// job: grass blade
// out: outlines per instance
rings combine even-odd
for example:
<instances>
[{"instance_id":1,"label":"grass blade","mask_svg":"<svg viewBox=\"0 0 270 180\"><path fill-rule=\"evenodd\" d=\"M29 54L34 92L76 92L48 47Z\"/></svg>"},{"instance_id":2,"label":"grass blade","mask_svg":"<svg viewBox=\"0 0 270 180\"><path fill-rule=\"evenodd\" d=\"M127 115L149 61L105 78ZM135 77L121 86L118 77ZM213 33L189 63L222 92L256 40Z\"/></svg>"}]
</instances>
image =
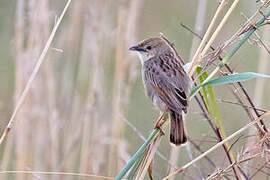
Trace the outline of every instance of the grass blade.
<instances>
[{"instance_id":1,"label":"grass blade","mask_svg":"<svg viewBox=\"0 0 270 180\"><path fill-rule=\"evenodd\" d=\"M209 86L216 86L221 85L238 82L241 82L249 80L256 78L270 78L270 75L268 75L252 72L246 72L242 73L239 73L226 76L220 77L215 79L201 84L197 86L192 89L191 94L190 96L194 96L197 91L202 87Z\"/></svg>"},{"instance_id":2,"label":"grass blade","mask_svg":"<svg viewBox=\"0 0 270 180\"><path fill-rule=\"evenodd\" d=\"M121 180L126 174L133 166L143 155L146 149L155 138L159 135L160 135L160 130L158 129L154 129L145 142L139 149L132 157L122 170L120 171L118 175L117 175L115 180ZM160 127L166 127L168 125L169 121L164 121L160 123ZM166 114L164 116L166 119Z\"/></svg>"}]
</instances>

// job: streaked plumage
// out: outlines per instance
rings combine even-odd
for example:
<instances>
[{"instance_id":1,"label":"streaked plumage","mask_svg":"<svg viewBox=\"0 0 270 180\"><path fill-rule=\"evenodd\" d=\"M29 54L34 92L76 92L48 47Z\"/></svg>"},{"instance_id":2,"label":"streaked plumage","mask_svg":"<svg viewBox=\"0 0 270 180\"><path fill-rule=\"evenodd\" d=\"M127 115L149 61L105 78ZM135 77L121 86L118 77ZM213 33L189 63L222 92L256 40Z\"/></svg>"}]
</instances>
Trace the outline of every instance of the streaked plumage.
<instances>
[{"instance_id":1,"label":"streaked plumage","mask_svg":"<svg viewBox=\"0 0 270 180\"><path fill-rule=\"evenodd\" d=\"M131 50L135 50L139 52L142 64L142 73L145 89L148 96L159 109L164 112L168 108L170 113L171 125L170 141L174 144L179 145L185 143L187 140L185 133L183 121L182 116L182 112L187 112L188 102L187 98L190 89L191 83L190 79L184 70L179 59L177 54L168 42L162 37L157 37L155 38L150 38L143 41L137 46L132 47Z\"/></svg>"}]
</instances>

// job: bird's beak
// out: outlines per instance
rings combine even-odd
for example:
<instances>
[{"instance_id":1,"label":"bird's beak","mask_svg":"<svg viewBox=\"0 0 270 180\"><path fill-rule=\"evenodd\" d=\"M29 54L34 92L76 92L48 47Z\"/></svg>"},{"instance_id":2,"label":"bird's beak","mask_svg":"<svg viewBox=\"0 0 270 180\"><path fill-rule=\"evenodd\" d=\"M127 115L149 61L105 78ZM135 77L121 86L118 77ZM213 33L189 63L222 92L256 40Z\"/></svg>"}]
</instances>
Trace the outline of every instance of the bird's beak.
<instances>
[{"instance_id":1,"label":"bird's beak","mask_svg":"<svg viewBox=\"0 0 270 180\"><path fill-rule=\"evenodd\" d=\"M134 51L142 52L146 52L146 50L145 49L138 46L134 46L130 48L129 49L129 50Z\"/></svg>"}]
</instances>

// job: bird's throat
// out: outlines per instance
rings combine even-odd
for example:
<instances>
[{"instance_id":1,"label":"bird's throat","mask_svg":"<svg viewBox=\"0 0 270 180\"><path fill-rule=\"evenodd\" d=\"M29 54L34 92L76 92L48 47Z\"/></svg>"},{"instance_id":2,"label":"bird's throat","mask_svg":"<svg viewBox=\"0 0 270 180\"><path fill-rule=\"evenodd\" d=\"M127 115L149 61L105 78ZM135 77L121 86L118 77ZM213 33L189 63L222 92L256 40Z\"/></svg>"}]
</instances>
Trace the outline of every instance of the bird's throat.
<instances>
[{"instance_id":1,"label":"bird's throat","mask_svg":"<svg viewBox=\"0 0 270 180\"><path fill-rule=\"evenodd\" d=\"M154 56L151 56L147 53L145 53L137 52L142 65L144 64L144 62L148 60Z\"/></svg>"}]
</instances>

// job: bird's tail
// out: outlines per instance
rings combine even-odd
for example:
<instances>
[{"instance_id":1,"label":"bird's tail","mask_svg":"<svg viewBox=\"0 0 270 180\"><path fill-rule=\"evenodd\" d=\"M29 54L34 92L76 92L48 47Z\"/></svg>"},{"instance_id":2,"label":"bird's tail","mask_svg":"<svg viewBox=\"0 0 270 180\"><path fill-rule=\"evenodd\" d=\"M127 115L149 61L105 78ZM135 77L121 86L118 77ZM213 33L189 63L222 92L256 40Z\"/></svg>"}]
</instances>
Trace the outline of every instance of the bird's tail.
<instances>
[{"instance_id":1,"label":"bird's tail","mask_svg":"<svg viewBox=\"0 0 270 180\"><path fill-rule=\"evenodd\" d=\"M187 142L187 137L185 132L184 123L183 119L182 112L181 113L170 110L170 118L171 122L170 135L170 142L178 146Z\"/></svg>"}]
</instances>

